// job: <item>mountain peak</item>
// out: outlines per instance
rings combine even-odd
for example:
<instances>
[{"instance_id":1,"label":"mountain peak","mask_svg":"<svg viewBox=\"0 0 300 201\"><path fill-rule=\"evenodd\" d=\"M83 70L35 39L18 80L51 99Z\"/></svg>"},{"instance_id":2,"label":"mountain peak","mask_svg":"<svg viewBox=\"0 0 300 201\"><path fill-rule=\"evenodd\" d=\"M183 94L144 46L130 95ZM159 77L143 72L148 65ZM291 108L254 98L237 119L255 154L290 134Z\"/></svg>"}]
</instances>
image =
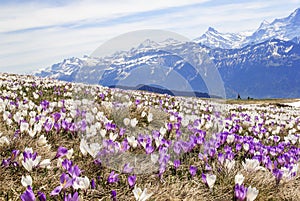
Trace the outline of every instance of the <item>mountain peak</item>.
<instances>
[{"instance_id":1,"label":"mountain peak","mask_svg":"<svg viewBox=\"0 0 300 201\"><path fill-rule=\"evenodd\" d=\"M293 23L299 24L300 18L300 8L297 9L292 13L288 16L288 20Z\"/></svg>"},{"instance_id":2,"label":"mountain peak","mask_svg":"<svg viewBox=\"0 0 300 201\"><path fill-rule=\"evenodd\" d=\"M260 25L258 29L263 29L270 25L270 23L268 21L264 20Z\"/></svg>"},{"instance_id":3,"label":"mountain peak","mask_svg":"<svg viewBox=\"0 0 300 201\"><path fill-rule=\"evenodd\" d=\"M207 31L207 32L211 32L218 33L218 31L212 27L209 27Z\"/></svg>"},{"instance_id":4,"label":"mountain peak","mask_svg":"<svg viewBox=\"0 0 300 201\"><path fill-rule=\"evenodd\" d=\"M300 16L300 8L297 8L293 13L292 12L290 16L292 17L296 17Z\"/></svg>"}]
</instances>

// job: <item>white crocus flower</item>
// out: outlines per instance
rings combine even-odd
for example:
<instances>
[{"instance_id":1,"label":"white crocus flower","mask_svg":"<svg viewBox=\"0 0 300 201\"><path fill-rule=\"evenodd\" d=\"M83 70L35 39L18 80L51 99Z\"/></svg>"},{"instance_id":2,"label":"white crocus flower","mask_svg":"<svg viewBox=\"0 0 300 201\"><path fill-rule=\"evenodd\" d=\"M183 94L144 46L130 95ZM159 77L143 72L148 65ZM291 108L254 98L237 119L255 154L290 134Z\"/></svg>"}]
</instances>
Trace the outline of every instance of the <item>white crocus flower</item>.
<instances>
[{"instance_id":1,"label":"white crocus flower","mask_svg":"<svg viewBox=\"0 0 300 201\"><path fill-rule=\"evenodd\" d=\"M142 192L141 188L138 188L135 186L133 191L132 191L135 197L136 201L145 201L152 196L152 193L148 194L147 192L147 188L145 188Z\"/></svg>"},{"instance_id":2,"label":"white crocus flower","mask_svg":"<svg viewBox=\"0 0 300 201\"><path fill-rule=\"evenodd\" d=\"M226 142L229 144L230 144L234 142L235 136L232 134L231 134L227 136Z\"/></svg>"},{"instance_id":3,"label":"white crocus flower","mask_svg":"<svg viewBox=\"0 0 300 201\"><path fill-rule=\"evenodd\" d=\"M110 140L115 141L118 136L118 133L115 133L111 132L109 136Z\"/></svg>"},{"instance_id":4,"label":"white crocus flower","mask_svg":"<svg viewBox=\"0 0 300 201\"><path fill-rule=\"evenodd\" d=\"M32 177L30 175L24 176L22 175L21 183L24 187L31 186L32 186Z\"/></svg>"},{"instance_id":5,"label":"white crocus flower","mask_svg":"<svg viewBox=\"0 0 300 201\"><path fill-rule=\"evenodd\" d=\"M106 129L101 129L100 131L100 135L104 138L105 137L107 132Z\"/></svg>"},{"instance_id":6,"label":"white crocus flower","mask_svg":"<svg viewBox=\"0 0 300 201\"><path fill-rule=\"evenodd\" d=\"M130 124L132 128L136 127L137 123L138 125L138 120L135 118L130 120Z\"/></svg>"},{"instance_id":7,"label":"white crocus flower","mask_svg":"<svg viewBox=\"0 0 300 201\"><path fill-rule=\"evenodd\" d=\"M62 167L62 163L64 159L62 158L58 158L57 161L57 167L60 168Z\"/></svg>"},{"instance_id":8,"label":"white crocus flower","mask_svg":"<svg viewBox=\"0 0 300 201\"><path fill-rule=\"evenodd\" d=\"M125 126L128 126L130 123L130 119L128 118L124 118L123 122Z\"/></svg>"},{"instance_id":9,"label":"white crocus flower","mask_svg":"<svg viewBox=\"0 0 300 201\"><path fill-rule=\"evenodd\" d=\"M246 171L250 172L260 170L265 170L261 165L260 167L260 162L256 159L245 159L245 164L243 161L242 164L243 166Z\"/></svg>"},{"instance_id":10,"label":"white crocus flower","mask_svg":"<svg viewBox=\"0 0 300 201\"><path fill-rule=\"evenodd\" d=\"M7 137L6 136L2 136L0 139L0 147L5 145L5 143L8 147L10 143ZM1 136L1 135L0 134L0 136Z\"/></svg>"},{"instance_id":11,"label":"white crocus flower","mask_svg":"<svg viewBox=\"0 0 300 201\"><path fill-rule=\"evenodd\" d=\"M50 159L46 159L42 161L41 162L39 165L39 167L44 168L50 168L51 162L51 160Z\"/></svg>"},{"instance_id":12,"label":"white crocus flower","mask_svg":"<svg viewBox=\"0 0 300 201\"><path fill-rule=\"evenodd\" d=\"M93 143L89 145L87 143L85 139L82 139L80 143L80 149L81 151L84 156L88 153L94 158L96 157L101 148L102 147L98 144L100 143Z\"/></svg>"},{"instance_id":13,"label":"white crocus flower","mask_svg":"<svg viewBox=\"0 0 300 201\"><path fill-rule=\"evenodd\" d=\"M41 135L38 140L37 142L38 146L43 146L47 144L47 140L45 136L43 135Z\"/></svg>"},{"instance_id":14,"label":"white crocus flower","mask_svg":"<svg viewBox=\"0 0 300 201\"><path fill-rule=\"evenodd\" d=\"M249 144L248 143L244 143L243 145L243 149L247 152L249 149Z\"/></svg>"},{"instance_id":15,"label":"white crocus flower","mask_svg":"<svg viewBox=\"0 0 300 201\"><path fill-rule=\"evenodd\" d=\"M90 144L90 145L88 150L87 150L90 155L94 158L96 158L96 157L99 152L101 148L100 144L98 143L94 143Z\"/></svg>"},{"instance_id":16,"label":"white crocus flower","mask_svg":"<svg viewBox=\"0 0 300 201\"><path fill-rule=\"evenodd\" d=\"M241 185L242 184L244 180L244 176L242 174L238 173L235 177L235 184L237 184Z\"/></svg>"},{"instance_id":17,"label":"white crocus flower","mask_svg":"<svg viewBox=\"0 0 300 201\"><path fill-rule=\"evenodd\" d=\"M144 110L141 114L141 117L144 118L147 114Z\"/></svg>"},{"instance_id":18,"label":"white crocus flower","mask_svg":"<svg viewBox=\"0 0 300 201\"><path fill-rule=\"evenodd\" d=\"M131 147L136 148L138 144L138 143L134 136L130 136L132 137L127 137L128 142Z\"/></svg>"},{"instance_id":19,"label":"white crocus flower","mask_svg":"<svg viewBox=\"0 0 300 201\"><path fill-rule=\"evenodd\" d=\"M29 124L26 122L21 122L20 127L20 131L21 133L28 132L29 128Z\"/></svg>"},{"instance_id":20,"label":"white crocus flower","mask_svg":"<svg viewBox=\"0 0 300 201\"><path fill-rule=\"evenodd\" d=\"M216 179L216 175L210 174L206 174L206 180L208 185L210 189L212 189L215 183Z\"/></svg>"},{"instance_id":21,"label":"white crocus flower","mask_svg":"<svg viewBox=\"0 0 300 201\"><path fill-rule=\"evenodd\" d=\"M235 164L235 160L231 160L227 159L225 161L225 167L230 171L234 168Z\"/></svg>"},{"instance_id":22,"label":"white crocus flower","mask_svg":"<svg viewBox=\"0 0 300 201\"><path fill-rule=\"evenodd\" d=\"M166 128L162 127L160 129L160 133L163 137L165 135L167 131Z\"/></svg>"},{"instance_id":23,"label":"white crocus flower","mask_svg":"<svg viewBox=\"0 0 300 201\"><path fill-rule=\"evenodd\" d=\"M22 164L25 169L29 172L31 172L33 168L37 166L39 163L41 159L41 156L37 156L35 160L34 160L31 158L26 159L26 161L25 163L23 159L22 162Z\"/></svg>"},{"instance_id":24,"label":"white crocus flower","mask_svg":"<svg viewBox=\"0 0 300 201\"><path fill-rule=\"evenodd\" d=\"M258 195L259 191L260 190L258 190L254 187L253 189L250 185L247 189L247 193L246 195L247 201L251 201L255 200Z\"/></svg>"},{"instance_id":25,"label":"white crocus flower","mask_svg":"<svg viewBox=\"0 0 300 201\"><path fill-rule=\"evenodd\" d=\"M33 129L29 129L28 132L29 136L33 138L36 134L36 131Z\"/></svg>"},{"instance_id":26,"label":"white crocus flower","mask_svg":"<svg viewBox=\"0 0 300 201\"><path fill-rule=\"evenodd\" d=\"M153 121L153 114L151 113L149 113L147 117L148 124L149 123Z\"/></svg>"},{"instance_id":27,"label":"white crocus flower","mask_svg":"<svg viewBox=\"0 0 300 201\"><path fill-rule=\"evenodd\" d=\"M70 159L72 158L74 151L72 147L71 149L69 149L66 155L67 159L71 160Z\"/></svg>"},{"instance_id":28,"label":"white crocus flower","mask_svg":"<svg viewBox=\"0 0 300 201\"><path fill-rule=\"evenodd\" d=\"M87 189L90 187L90 181L88 177L86 176L84 177L76 177L75 181L72 186L73 186L73 187L75 190L80 189L86 190Z\"/></svg>"},{"instance_id":29,"label":"white crocus flower","mask_svg":"<svg viewBox=\"0 0 300 201\"><path fill-rule=\"evenodd\" d=\"M87 151L88 147L87 143L85 139L81 139L80 144L80 150L83 155L86 156L88 152Z\"/></svg>"}]
</instances>

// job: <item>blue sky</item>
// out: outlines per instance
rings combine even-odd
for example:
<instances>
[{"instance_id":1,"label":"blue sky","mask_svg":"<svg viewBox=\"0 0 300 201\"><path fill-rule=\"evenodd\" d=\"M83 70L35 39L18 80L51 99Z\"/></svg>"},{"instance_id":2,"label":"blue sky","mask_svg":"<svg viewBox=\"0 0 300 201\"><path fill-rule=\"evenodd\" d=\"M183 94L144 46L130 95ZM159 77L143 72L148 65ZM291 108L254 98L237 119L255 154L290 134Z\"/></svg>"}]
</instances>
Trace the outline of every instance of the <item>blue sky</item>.
<instances>
[{"instance_id":1,"label":"blue sky","mask_svg":"<svg viewBox=\"0 0 300 201\"><path fill-rule=\"evenodd\" d=\"M118 35L131 31L146 29L160 29L175 32L191 39L201 36L210 26L221 32L240 32L256 30L263 20L271 21L276 18L286 17L297 8L300 7L300 0L254 0L250 1L238 0L146 0L86 0L82 1L76 0L31 0L0 0L0 72L22 73L49 66L72 56L80 57L90 54L104 42Z\"/></svg>"}]
</instances>

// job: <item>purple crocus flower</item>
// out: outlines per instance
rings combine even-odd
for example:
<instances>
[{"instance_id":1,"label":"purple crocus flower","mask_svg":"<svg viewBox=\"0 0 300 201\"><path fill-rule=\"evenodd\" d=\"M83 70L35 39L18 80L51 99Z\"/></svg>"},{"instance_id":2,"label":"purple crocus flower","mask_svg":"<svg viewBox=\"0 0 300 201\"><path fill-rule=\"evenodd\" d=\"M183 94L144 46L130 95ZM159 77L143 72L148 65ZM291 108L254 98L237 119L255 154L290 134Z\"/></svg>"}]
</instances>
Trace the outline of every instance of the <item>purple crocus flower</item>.
<instances>
[{"instance_id":1,"label":"purple crocus flower","mask_svg":"<svg viewBox=\"0 0 300 201\"><path fill-rule=\"evenodd\" d=\"M133 171L133 167L131 167L130 168L129 163L126 163L123 168L123 172L126 173L131 173Z\"/></svg>"},{"instance_id":2,"label":"purple crocus flower","mask_svg":"<svg viewBox=\"0 0 300 201\"><path fill-rule=\"evenodd\" d=\"M52 128L53 124L47 120L44 124L45 131L48 133Z\"/></svg>"},{"instance_id":3,"label":"purple crocus flower","mask_svg":"<svg viewBox=\"0 0 300 201\"><path fill-rule=\"evenodd\" d=\"M3 159L1 165L3 167L8 167L10 164L10 158L6 159Z\"/></svg>"},{"instance_id":4,"label":"purple crocus flower","mask_svg":"<svg viewBox=\"0 0 300 201\"><path fill-rule=\"evenodd\" d=\"M119 180L119 176L118 178L119 174L115 174L115 173L116 172L112 171L109 176L107 181L108 181L109 184L118 182Z\"/></svg>"},{"instance_id":5,"label":"purple crocus flower","mask_svg":"<svg viewBox=\"0 0 300 201\"><path fill-rule=\"evenodd\" d=\"M49 106L50 103L48 102L50 101L44 100L42 101L41 101L40 105L42 106L43 110L46 110Z\"/></svg>"},{"instance_id":6,"label":"purple crocus flower","mask_svg":"<svg viewBox=\"0 0 300 201\"><path fill-rule=\"evenodd\" d=\"M68 131L70 126L70 122L69 124L66 120L62 120L61 125L64 130Z\"/></svg>"},{"instance_id":7,"label":"purple crocus flower","mask_svg":"<svg viewBox=\"0 0 300 201\"><path fill-rule=\"evenodd\" d=\"M71 167L72 167L73 163L71 160L65 159L62 161L62 167L68 171Z\"/></svg>"},{"instance_id":8,"label":"purple crocus flower","mask_svg":"<svg viewBox=\"0 0 300 201\"><path fill-rule=\"evenodd\" d=\"M63 173L60 178L60 181L61 185L57 186L50 194L51 196L55 196L60 194L59 193L63 190L61 189L65 189L73 185L73 181L74 183L75 179L70 178L69 175L68 175L65 173Z\"/></svg>"},{"instance_id":9,"label":"purple crocus flower","mask_svg":"<svg viewBox=\"0 0 300 201\"><path fill-rule=\"evenodd\" d=\"M193 178L196 174L197 172L197 167L195 166L190 166L189 171Z\"/></svg>"},{"instance_id":10,"label":"purple crocus flower","mask_svg":"<svg viewBox=\"0 0 300 201\"><path fill-rule=\"evenodd\" d=\"M80 168L76 165L74 166L73 166L68 169L68 173L74 178L80 176L81 172Z\"/></svg>"},{"instance_id":11,"label":"purple crocus flower","mask_svg":"<svg viewBox=\"0 0 300 201\"><path fill-rule=\"evenodd\" d=\"M126 130L125 128L120 128L119 135L122 136L125 134Z\"/></svg>"},{"instance_id":12,"label":"purple crocus flower","mask_svg":"<svg viewBox=\"0 0 300 201\"><path fill-rule=\"evenodd\" d=\"M152 144L147 143L146 146L146 150L145 148L146 154L151 154L154 150L154 148L150 145Z\"/></svg>"},{"instance_id":13,"label":"purple crocus flower","mask_svg":"<svg viewBox=\"0 0 300 201\"><path fill-rule=\"evenodd\" d=\"M11 156L10 160L12 161L16 159L16 158L20 152L19 150L13 150Z\"/></svg>"},{"instance_id":14,"label":"purple crocus flower","mask_svg":"<svg viewBox=\"0 0 300 201\"><path fill-rule=\"evenodd\" d=\"M172 123L168 122L170 123L167 123L167 130L170 131L171 131L173 127Z\"/></svg>"},{"instance_id":15,"label":"purple crocus flower","mask_svg":"<svg viewBox=\"0 0 300 201\"><path fill-rule=\"evenodd\" d=\"M202 172L201 179L202 177L202 182L206 184L207 184L207 182L206 175L203 173Z\"/></svg>"},{"instance_id":16,"label":"purple crocus flower","mask_svg":"<svg viewBox=\"0 0 300 201\"><path fill-rule=\"evenodd\" d=\"M223 164L225 159L224 156L224 154L222 153L218 153L218 159L219 163Z\"/></svg>"},{"instance_id":17,"label":"purple crocus flower","mask_svg":"<svg viewBox=\"0 0 300 201\"><path fill-rule=\"evenodd\" d=\"M175 169L177 169L180 165L180 160L174 160L174 163L173 161Z\"/></svg>"},{"instance_id":18,"label":"purple crocus flower","mask_svg":"<svg viewBox=\"0 0 300 201\"><path fill-rule=\"evenodd\" d=\"M112 200L115 201L117 200L117 196L116 198L117 194L115 190L112 190L111 192Z\"/></svg>"},{"instance_id":19,"label":"purple crocus flower","mask_svg":"<svg viewBox=\"0 0 300 201\"><path fill-rule=\"evenodd\" d=\"M29 185L26 190L20 197L21 200L24 201L35 201L36 199L33 191L32 190L32 189Z\"/></svg>"},{"instance_id":20,"label":"purple crocus flower","mask_svg":"<svg viewBox=\"0 0 300 201\"><path fill-rule=\"evenodd\" d=\"M56 122L61 118L61 114L57 112L58 113L55 113L52 115L54 119L55 123Z\"/></svg>"},{"instance_id":21,"label":"purple crocus flower","mask_svg":"<svg viewBox=\"0 0 300 201\"><path fill-rule=\"evenodd\" d=\"M56 159L66 155L68 153L68 149L64 147L60 146L57 151L56 156L53 158Z\"/></svg>"},{"instance_id":22,"label":"purple crocus flower","mask_svg":"<svg viewBox=\"0 0 300 201\"><path fill-rule=\"evenodd\" d=\"M58 133L61 128L61 124L59 123L54 123L53 127L54 127L57 133Z\"/></svg>"},{"instance_id":23,"label":"purple crocus flower","mask_svg":"<svg viewBox=\"0 0 300 201\"><path fill-rule=\"evenodd\" d=\"M58 195L61 191L62 190L62 186L57 186L50 194L50 196L54 196Z\"/></svg>"},{"instance_id":24,"label":"purple crocus flower","mask_svg":"<svg viewBox=\"0 0 300 201\"><path fill-rule=\"evenodd\" d=\"M43 192L39 191L38 192L37 196L39 200L40 201L46 201L46 196Z\"/></svg>"},{"instance_id":25,"label":"purple crocus flower","mask_svg":"<svg viewBox=\"0 0 300 201\"><path fill-rule=\"evenodd\" d=\"M72 197L72 194L69 194L64 196L64 201L79 201L78 192L75 192Z\"/></svg>"},{"instance_id":26,"label":"purple crocus flower","mask_svg":"<svg viewBox=\"0 0 300 201\"><path fill-rule=\"evenodd\" d=\"M235 187L235 192L234 192L236 200L239 201L244 201L246 198L247 192L247 188L242 185L236 184Z\"/></svg>"},{"instance_id":27,"label":"purple crocus flower","mask_svg":"<svg viewBox=\"0 0 300 201\"><path fill-rule=\"evenodd\" d=\"M282 171L276 168L272 171L274 176L275 176L277 186L279 184L281 179L282 179L283 173Z\"/></svg>"},{"instance_id":28,"label":"purple crocus flower","mask_svg":"<svg viewBox=\"0 0 300 201\"><path fill-rule=\"evenodd\" d=\"M121 151L126 151L130 149L130 146L129 146L127 138L126 138L122 141L121 146Z\"/></svg>"},{"instance_id":29,"label":"purple crocus flower","mask_svg":"<svg viewBox=\"0 0 300 201\"><path fill-rule=\"evenodd\" d=\"M128 182L130 187L133 187L135 184L136 180L136 176L134 175L130 175L132 176L128 176Z\"/></svg>"},{"instance_id":30,"label":"purple crocus flower","mask_svg":"<svg viewBox=\"0 0 300 201\"><path fill-rule=\"evenodd\" d=\"M91 189L96 189L96 184L94 179L92 179L91 182Z\"/></svg>"}]
</instances>

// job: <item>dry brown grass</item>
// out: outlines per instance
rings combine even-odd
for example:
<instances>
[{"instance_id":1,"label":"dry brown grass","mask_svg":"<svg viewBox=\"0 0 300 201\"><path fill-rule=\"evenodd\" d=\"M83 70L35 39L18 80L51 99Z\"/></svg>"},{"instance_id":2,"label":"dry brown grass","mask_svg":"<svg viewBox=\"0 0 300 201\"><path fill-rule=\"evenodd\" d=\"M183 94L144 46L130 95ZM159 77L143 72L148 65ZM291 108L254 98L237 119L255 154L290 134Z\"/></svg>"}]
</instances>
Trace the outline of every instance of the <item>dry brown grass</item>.
<instances>
[{"instance_id":1,"label":"dry brown grass","mask_svg":"<svg viewBox=\"0 0 300 201\"><path fill-rule=\"evenodd\" d=\"M237 172L242 169L241 164L237 164L236 168L230 172L227 171L223 168L215 172L217 179L216 184L211 192L201 180L201 172L198 172L197 177L191 178L188 171L190 163L203 168L203 162L199 160L196 153L188 156L183 156L184 162L177 171L169 167L161 180L155 173L137 175L137 186L146 187L153 194L150 200L213 200L220 201L233 199L234 178ZM118 184L108 185L106 180L112 169L94 164L92 157L82 155L79 149L80 138L76 136L72 136L63 133L46 135L49 144L51 144L51 149L49 150L44 147L39 147L36 142L38 137L32 138L27 135L23 135L13 141L13 130L2 125L0 131L11 138L11 146L4 148L0 148L0 160L8 157L13 149L18 149L23 151L25 147L31 147L41 155L42 159L53 158L59 146L63 146L69 149L74 148L73 161L83 170L82 175L87 176L91 179L96 179L96 189L89 190L85 193L81 191L80 195L83 200L110 200L110 191L116 189L118 200L134 200L132 189L128 187L126 174L120 174L120 181ZM287 182L281 181L279 185L276 185L274 177L271 173L260 171L253 173L241 171L245 178L245 185L255 187L259 190L259 194L256 200L260 201L267 200L299 200L300 196L300 179L299 175L291 181ZM22 166L14 168L0 168L0 200L19 200L19 196L24 192L25 188L21 184L21 176L28 174ZM59 185L59 178L63 170L56 167L56 159L52 163L52 169L48 170L44 169L38 169L29 174L33 179L33 186L34 192L41 191L47 194L48 200L62 200L62 197L50 197L49 194L55 187ZM155 112L154 116L158 118L157 120L158 128L162 123L160 118L165 120L166 116L152 109L151 112ZM134 116L140 115L141 111L135 111Z\"/></svg>"}]
</instances>

